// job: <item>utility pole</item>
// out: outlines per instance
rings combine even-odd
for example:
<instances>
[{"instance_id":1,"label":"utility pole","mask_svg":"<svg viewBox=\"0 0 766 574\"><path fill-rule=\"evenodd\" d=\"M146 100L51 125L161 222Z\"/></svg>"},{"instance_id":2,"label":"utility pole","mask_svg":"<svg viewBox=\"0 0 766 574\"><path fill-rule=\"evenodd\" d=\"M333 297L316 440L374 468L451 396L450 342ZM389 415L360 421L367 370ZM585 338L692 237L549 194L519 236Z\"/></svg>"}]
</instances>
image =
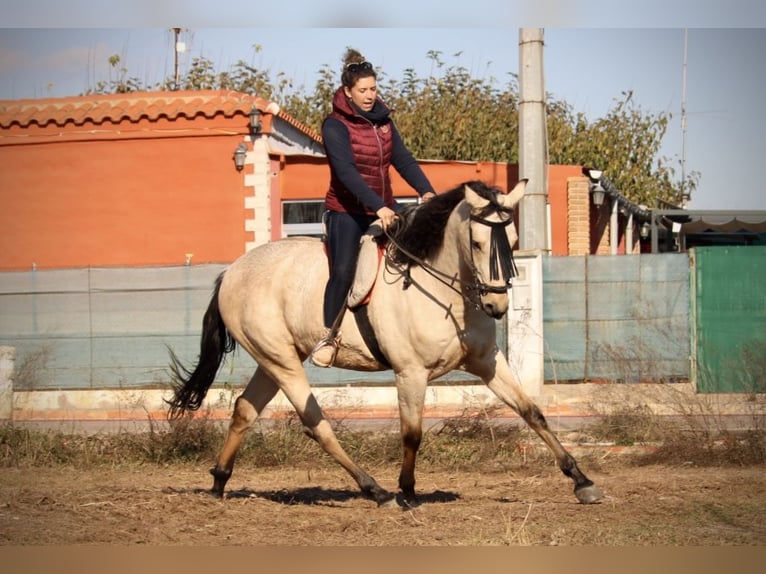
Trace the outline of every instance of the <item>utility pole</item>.
<instances>
[{"instance_id":1,"label":"utility pole","mask_svg":"<svg viewBox=\"0 0 766 574\"><path fill-rule=\"evenodd\" d=\"M688 29L684 29L684 44L683 55L682 78L682 91L681 114L682 142L681 177L681 203L682 207L686 206L690 199L690 194L686 189L686 157L687 125L686 95L687 83L687 59L688 37Z\"/></svg>"},{"instance_id":2,"label":"utility pole","mask_svg":"<svg viewBox=\"0 0 766 574\"><path fill-rule=\"evenodd\" d=\"M179 43L179 35L181 31L181 28L177 27L173 28L174 38L174 90L178 90L180 82L179 71L179 52L184 51L185 47Z\"/></svg>"},{"instance_id":3,"label":"utility pole","mask_svg":"<svg viewBox=\"0 0 766 574\"><path fill-rule=\"evenodd\" d=\"M543 64L543 29L521 28L519 34L519 87L520 91L519 114L519 176L529 180L520 206L519 245L521 250L548 250L547 155L546 110Z\"/></svg>"}]
</instances>

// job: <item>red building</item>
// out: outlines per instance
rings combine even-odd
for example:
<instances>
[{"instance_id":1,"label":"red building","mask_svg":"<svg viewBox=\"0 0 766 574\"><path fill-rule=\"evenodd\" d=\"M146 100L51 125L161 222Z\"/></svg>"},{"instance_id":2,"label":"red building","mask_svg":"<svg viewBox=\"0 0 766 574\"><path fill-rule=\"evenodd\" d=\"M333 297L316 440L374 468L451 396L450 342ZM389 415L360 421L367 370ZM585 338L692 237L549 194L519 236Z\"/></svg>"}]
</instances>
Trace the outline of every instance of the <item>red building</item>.
<instances>
[{"instance_id":1,"label":"red building","mask_svg":"<svg viewBox=\"0 0 766 574\"><path fill-rule=\"evenodd\" d=\"M292 234L317 232L328 175L319 134L301 124L271 101L227 90L135 93L46 99L0 101L0 245L0 271L97 266L156 266L189 263L230 262L252 246ZM579 166L550 166L548 179L551 255L579 255L609 252L609 208L592 206L587 179ZM479 179L507 190L518 180L518 166L499 163L422 161L422 166L437 190L447 190L463 181ZM401 199L414 195L393 171L395 192ZM236 150L243 152L241 167L235 163ZM624 238L621 233L619 251L624 252Z\"/></svg>"}]
</instances>

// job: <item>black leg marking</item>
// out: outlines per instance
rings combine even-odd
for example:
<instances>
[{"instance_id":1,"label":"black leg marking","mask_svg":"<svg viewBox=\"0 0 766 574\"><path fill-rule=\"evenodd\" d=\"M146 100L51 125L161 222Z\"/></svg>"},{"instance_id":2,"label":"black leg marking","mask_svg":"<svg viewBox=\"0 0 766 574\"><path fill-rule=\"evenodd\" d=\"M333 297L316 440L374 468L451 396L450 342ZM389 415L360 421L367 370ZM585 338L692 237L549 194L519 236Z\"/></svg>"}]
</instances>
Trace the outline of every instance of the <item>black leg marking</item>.
<instances>
[{"instance_id":1,"label":"black leg marking","mask_svg":"<svg viewBox=\"0 0 766 574\"><path fill-rule=\"evenodd\" d=\"M210 469L210 473L214 478L213 486L210 493L222 499L225 486L232 474L232 470L219 469L217 466Z\"/></svg>"}]
</instances>

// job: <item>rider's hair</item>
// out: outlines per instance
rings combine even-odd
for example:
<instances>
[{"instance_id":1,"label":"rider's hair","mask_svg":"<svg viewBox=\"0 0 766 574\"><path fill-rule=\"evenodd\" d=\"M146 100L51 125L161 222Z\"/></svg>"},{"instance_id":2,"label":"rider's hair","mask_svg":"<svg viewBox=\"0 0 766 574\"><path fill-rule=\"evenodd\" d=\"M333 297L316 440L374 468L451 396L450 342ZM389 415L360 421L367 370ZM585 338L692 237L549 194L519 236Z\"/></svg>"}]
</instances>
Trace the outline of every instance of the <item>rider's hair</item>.
<instances>
[{"instance_id":1,"label":"rider's hair","mask_svg":"<svg viewBox=\"0 0 766 574\"><path fill-rule=\"evenodd\" d=\"M341 76L342 85L348 88L352 88L360 78L370 77L377 78L377 75L371 63L365 60L364 56L357 50L351 47L347 48L343 58L343 64Z\"/></svg>"}]
</instances>

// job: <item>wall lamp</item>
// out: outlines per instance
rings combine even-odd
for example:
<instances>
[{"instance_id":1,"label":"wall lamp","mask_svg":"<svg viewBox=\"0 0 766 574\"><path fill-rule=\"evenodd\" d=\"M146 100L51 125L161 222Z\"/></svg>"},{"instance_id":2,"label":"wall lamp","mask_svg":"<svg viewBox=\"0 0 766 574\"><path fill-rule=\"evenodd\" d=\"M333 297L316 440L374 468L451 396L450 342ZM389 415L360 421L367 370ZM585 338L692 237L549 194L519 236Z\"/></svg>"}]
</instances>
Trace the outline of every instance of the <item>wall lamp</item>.
<instances>
[{"instance_id":1,"label":"wall lamp","mask_svg":"<svg viewBox=\"0 0 766 574\"><path fill-rule=\"evenodd\" d=\"M592 195L593 204L597 206L603 205L605 194L605 190L600 182L603 173L602 170L590 169L586 169L587 175L590 180L590 191Z\"/></svg>"},{"instance_id":2,"label":"wall lamp","mask_svg":"<svg viewBox=\"0 0 766 574\"><path fill-rule=\"evenodd\" d=\"M596 183L591 186L591 191L593 203L595 206L599 206L603 205L605 196L605 190L600 183Z\"/></svg>"},{"instance_id":3,"label":"wall lamp","mask_svg":"<svg viewBox=\"0 0 766 574\"><path fill-rule=\"evenodd\" d=\"M254 106L249 113L249 122L251 133L255 134L259 133L262 127L261 114L259 110Z\"/></svg>"},{"instance_id":4,"label":"wall lamp","mask_svg":"<svg viewBox=\"0 0 766 574\"><path fill-rule=\"evenodd\" d=\"M641 226L639 230L639 234L642 239L646 239L649 237L651 229L649 223L645 222L641 225Z\"/></svg>"},{"instance_id":5,"label":"wall lamp","mask_svg":"<svg viewBox=\"0 0 766 574\"><path fill-rule=\"evenodd\" d=\"M237 171L242 171L244 167L246 158L247 147L244 143L240 143L234 151L233 156L234 161Z\"/></svg>"}]
</instances>

